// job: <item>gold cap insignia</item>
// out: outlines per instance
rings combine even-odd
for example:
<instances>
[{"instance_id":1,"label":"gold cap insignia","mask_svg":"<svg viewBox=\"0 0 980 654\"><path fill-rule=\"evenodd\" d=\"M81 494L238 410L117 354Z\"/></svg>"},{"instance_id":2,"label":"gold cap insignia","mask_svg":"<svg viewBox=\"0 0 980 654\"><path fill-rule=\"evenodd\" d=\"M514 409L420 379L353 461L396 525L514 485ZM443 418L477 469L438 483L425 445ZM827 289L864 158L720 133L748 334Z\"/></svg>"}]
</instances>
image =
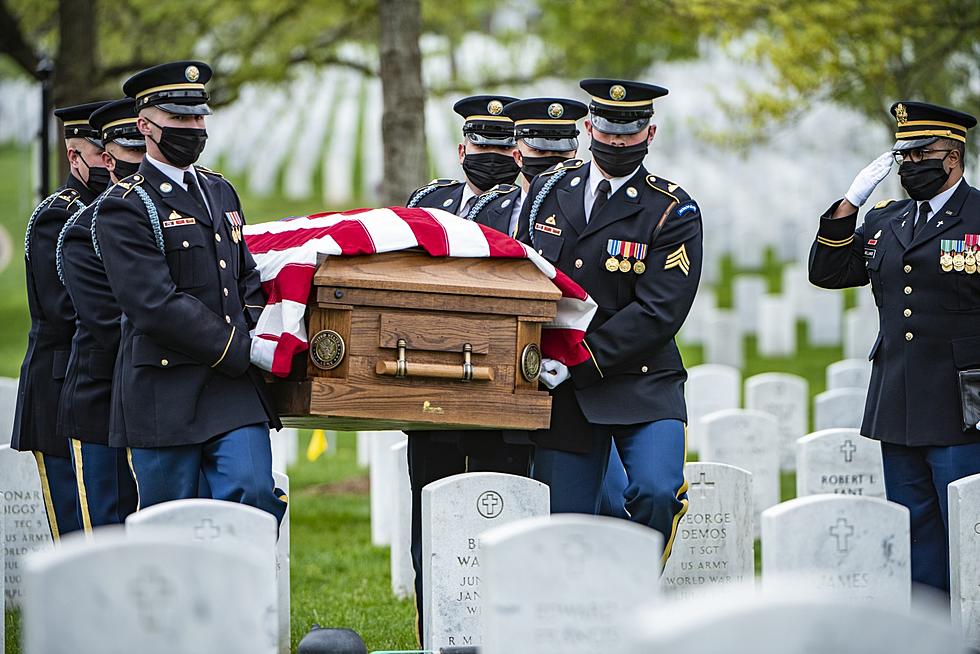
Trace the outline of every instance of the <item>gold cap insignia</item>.
<instances>
[{"instance_id":1,"label":"gold cap insignia","mask_svg":"<svg viewBox=\"0 0 980 654\"><path fill-rule=\"evenodd\" d=\"M908 121L908 115L906 107L901 103L899 103L896 108L896 115L897 121L899 126L905 125Z\"/></svg>"},{"instance_id":2,"label":"gold cap insignia","mask_svg":"<svg viewBox=\"0 0 980 654\"><path fill-rule=\"evenodd\" d=\"M185 78L190 82L196 82L200 76L200 72L198 68L193 65L189 65L185 70Z\"/></svg>"},{"instance_id":3,"label":"gold cap insignia","mask_svg":"<svg viewBox=\"0 0 980 654\"><path fill-rule=\"evenodd\" d=\"M551 118L556 119L560 119L564 112L563 106L559 103L551 103L548 108L548 113Z\"/></svg>"},{"instance_id":4,"label":"gold cap insignia","mask_svg":"<svg viewBox=\"0 0 980 654\"><path fill-rule=\"evenodd\" d=\"M610 98L614 100L619 101L623 100L626 96L626 89L622 85L616 84L611 87L609 92Z\"/></svg>"},{"instance_id":5,"label":"gold cap insignia","mask_svg":"<svg viewBox=\"0 0 980 654\"><path fill-rule=\"evenodd\" d=\"M488 113L493 116L496 116L501 114L504 108L502 102L498 100L493 100L488 103L487 108Z\"/></svg>"}]
</instances>

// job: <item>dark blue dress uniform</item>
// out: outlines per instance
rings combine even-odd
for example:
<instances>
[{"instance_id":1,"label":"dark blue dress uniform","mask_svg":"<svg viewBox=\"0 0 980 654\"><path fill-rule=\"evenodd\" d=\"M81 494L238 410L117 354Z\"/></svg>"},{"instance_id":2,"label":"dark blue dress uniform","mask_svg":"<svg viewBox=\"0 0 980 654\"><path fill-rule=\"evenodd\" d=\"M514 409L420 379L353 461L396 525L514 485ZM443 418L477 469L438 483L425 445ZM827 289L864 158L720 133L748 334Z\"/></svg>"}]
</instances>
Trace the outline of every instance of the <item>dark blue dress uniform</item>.
<instances>
[{"instance_id":1,"label":"dark blue dress uniform","mask_svg":"<svg viewBox=\"0 0 980 654\"><path fill-rule=\"evenodd\" d=\"M97 194L72 174L63 186L38 206L28 223L25 240L25 258L28 304L32 322L26 355L20 373L17 403L11 445L13 449L34 452L38 466L50 529L56 541L61 535L81 528L77 515L77 486L71 463L68 441L59 434L57 427L58 406L70 354L75 322L73 307L58 277L56 261L56 246L59 234L69 217L92 202ZM90 114L105 103L97 102L56 110L56 114L63 122L64 138L85 138L100 146L98 133L87 124Z\"/></svg>"},{"instance_id":2,"label":"dark blue dress uniform","mask_svg":"<svg viewBox=\"0 0 980 654\"><path fill-rule=\"evenodd\" d=\"M136 508L137 500L135 483L130 472L125 449L108 446L111 383L120 337L120 310L112 293L102 262L95 252L91 236L91 222L101 200L97 200L69 219L60 236L57 254L60 274L71 300L76 317L74 335L58 412L58 430L69 441L79 492L79 520L86 531L102 525L122 523ZM112 101L95 112L90 118L91 126L100 132L103 143L135 150L142 156L145 144L136 126L135 106L131 99ZM123 188L130 188L131 183L123 182Z\"/></svg>"},{"instance_id":3,"label":"dark blue dress uniform","mask_svg":"<svg viewBox=\"0 0 980 654\"><path fill-rule=\"evenodd\" d=\"M136 174L110 190L93 218L92 239L122 314L120 344L113 377L110 446L128 446L141 508L164 501L197 496L200 473L204 475L215 499L245 503L267 511L281 520L286 508L273 484L268 423L276 421L257 370L250 365L251 332L265 303L256 267L242 237L243 212L234 188L218 174L192 165L183 170L183 183L165 173L167 163L153 163L149 153ZM123 87L141 109L152 105L171 113L207 113L205 85L211 70L201 62L178 62L149 69L131 78Z\"/></svg>"},{"instance_id":4,"label":"dark blue dress uniform","mask_svg":"<svg viewBox=\"0 0 980 654\"><path fill-rule=\"evenodd\" d=\"M980 434L974 426L964 429L957 373L980 368L980 276L977 272L975 252L980 233L980 192L962 180L930 203L928 218L922 218L916 200L883 201L867 212L863 225L856 227L857 213L834 219L840 200L824 214L810 255L809 274L811 283L824 288L846 288L870 284L879 313L879 334L869 355L873 369L861 433L882 442L887 497L910 508L913 581L949 590L947 529L948 525L947 485L954 480L980 472ZM906 102L891 107L899 126L895 150L900 153L935 143L939 137L965 141L966 130L977 122L970 116L930 105Z\"/></svg>"},{"instance_id":5,"label":"dark blue dress uniform","mask_svg":"<svg viewBox=\"0 0 980 654\"><path fill-rule=\"evenodd\" d=\"M506 234L508 233L513 209L520 195L520 188L510 184L498 184L486 192L474 195L468 211L461 213L461 202L464 191L465 182L447 179L436 179L413 193L406 206L410 208L438 208L458 215Z\"/></svg>"},{"instance_id":6,"label":"dark blue dress uniform","mask_svg":"<svg viewBox=\"0 0 980 654\"><path fill-rule=\"evenodd\" d=\"M665 537L665 559L669 554L677 524L687 507L683 466L686 455L684 384L687 375L674 339L692 305L700 277L702 253L702 218L697 204L679 185L647 171L641 164L628 179L621 180L599 211L587 219L585 199L590 180L601 172L594 164L572 159L538 176L532 184L521 213L518 237L582 286L599 306L584 340L591 359L570 368L571 378L554 388L551 427L533 434L536 445L534 477L550 485L553 512L597 513L612 437L622 459L629 482L623 493L631 519L659 530ZM654 86L608 79L602 86L616 97L626 93L633 100L628 113L619 115L614 104L594 126L607 130L628 129L634 133L647 127L652 111L652 98L667 93ZM648 113L634 116L638 101L645 99ZM591 117L597 118L595 91Z\"/></svg>"}]
</instances>

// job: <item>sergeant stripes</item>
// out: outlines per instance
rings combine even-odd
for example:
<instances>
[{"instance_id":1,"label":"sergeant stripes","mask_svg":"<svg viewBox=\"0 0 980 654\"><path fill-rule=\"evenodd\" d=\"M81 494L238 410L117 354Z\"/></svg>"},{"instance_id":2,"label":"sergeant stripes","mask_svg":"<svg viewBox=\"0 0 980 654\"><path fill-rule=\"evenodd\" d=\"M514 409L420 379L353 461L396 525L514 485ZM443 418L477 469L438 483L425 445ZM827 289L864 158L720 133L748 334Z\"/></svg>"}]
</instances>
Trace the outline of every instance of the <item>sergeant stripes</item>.
<instances>
[{"instance_id":1,"label":"sergeant stripes","mask_svg":"<svg viewBox=\"0 0 980 654\"><path fill-rule=\"evenodd\" d=\"M676 267L680 269L686 276L689 275L690 265L690 261L686 251L685 245L681 243L681 246L667 257L664 270L668 270Z\"/></svg>"}]
</instances>

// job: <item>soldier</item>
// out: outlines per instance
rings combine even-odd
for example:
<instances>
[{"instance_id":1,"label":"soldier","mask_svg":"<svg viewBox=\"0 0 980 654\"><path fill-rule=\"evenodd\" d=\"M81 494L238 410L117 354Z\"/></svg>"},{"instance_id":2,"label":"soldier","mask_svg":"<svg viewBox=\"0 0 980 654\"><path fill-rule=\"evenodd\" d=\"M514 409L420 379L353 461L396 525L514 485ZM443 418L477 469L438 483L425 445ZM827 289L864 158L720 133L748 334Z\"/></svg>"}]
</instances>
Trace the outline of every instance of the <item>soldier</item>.
<instances>
[{"instance_id":1,"label":"soldier","mask_svg":"<svg viewBox=\"0 0 980 654\"><path fill-rule=\"evenodd\" d=\"M98 526L123 523L126 517L136 509L136 488L129 469L125 448L109 447L108 440L112 373L117 354L120 334L120 311L113 296L101 261L94 251L90 226L104 195L69 219L59 239L58 254L59 271L74 307L76 326L58 413L59 432L69 440L78 488L79 521L87 532ZM104 148L102 159L114 185L126 178L139 179L137 171L145 153L145 142L136 125L137 117L133 100L128 98L110 102L92 114L88 123L100 133ZM123 188L131 187L130 182L122 182Z\"/></svg>"},{"instance_id":2,"label":"soldier","mask_svg":"<svg viewBox=\"0 0 980 654\"><path fill-rule=\"evenodd\" d=\"M32 324L28 339L28 348L20 373L17 404L11 444L13 449L33 452L37 462L50 530L55 541L62 535L81 528L77 515L77 489L67 440L59 436L56 423L58 405L70 352L74 326L74 316L71 303L58 277L56 262L56 244L62 228L70 216L90 203L107 188L109 176L101 161L102 146L98 132L88 124L90 114L105 103L95 102L55 110L55 115L62 119L69 167L68 179L57 191L39 204L28 221L25 240L25 259L28 301Z\"/></svg>"},{"instance_id":3,"label":"soldier","mask_svg":"<svg viewBox=\"0 0 980 654\"><path fill-rule=\"evenodd\" d=\"M887 498L910 510L912 580L947 591L949 586L947 486L953 481L980 472L980 437L976 404L980 361L980 278L977 274L977 258L980 247L980 192L963 180L966 132L978 122L972 115L934 105L908 101L895 103L890 109L898 124L893 152L884 153L858 174L847 193L823 214L810 256L809 277L812 284L829 289L870 285L879 314L879 333L869 355L873 368L861 433L881 442ZM879 201L866 215L862 226L855 228L859 209L890 170L894 156L903 187L911 199Z\"/></svg>"},{"instance_id":4,"label":"soldier","mask_svg":"<svg viewBox=\"0 0 980 654\"><path fill-rule=\"evenodd\" d=\"M538 176L532 184L520 218L519 237L587 290L599 307L583 341L589 357L580 362L543 361L542 382L553 391L551 428L532 434L536 446L533 476L551 487L552 512L597 513L613 439L629 477L624 501L632 521L658 529L665 537L664 561L669 555L678 521L688 507L683 469L686 455L686 411L682 389L687 375L674 339L693 302L700 274L702 251L702 222L698 205L677 184L649 172L641 165L656 131L653 100L667 94L667 89L646 83L606 79L586 79L580 84L592 97L586 129L591 138L592 163L570 159Z\"/></svg>"},{"instance_id":5,"label":"soldier","mask_svg":"<svg viewBox=\"0 0 980 654\"><path fill-rule=\"evenodd\" d=\"M467 182L451 179L436 179L412 193L406 207L439 208L509 234L512 207L519 198L519 187L512 185L520 169L514 160L515 144L513 121L504 114L505 107L517 99L507 96L480 95L462 99L454 105L454 111L464 118L462 143L458 144L458 157Z\"/></svg>"},{"instance_id":6,"label":"soldier","mask_svg":"<svg viewBox=\"0 0 980 654\"><path fill-rule=\"evenodd\" d=\"M284 497L275 489L271 471L270 421L277 422L256 370L250 367L251 335L265 302L255 265L242 237L243 211L233 187L219 175L195 164L206 143L205 115L210 114L205 84L211 77L211 68L202 62L182 61L155 66L129 78L122 89L136 104L138 129L145 138L147 152L137 174L112 189L102 202L93 221L93 244L104 265L109 284L122 312L120 344L114 374L109 445L129 447L129 462L136 481L140 508L171 500L198 496L199 474L203 473L215 499L244 503L268 511L280 521L285 511Z\"/></svg>"}]
</instances>

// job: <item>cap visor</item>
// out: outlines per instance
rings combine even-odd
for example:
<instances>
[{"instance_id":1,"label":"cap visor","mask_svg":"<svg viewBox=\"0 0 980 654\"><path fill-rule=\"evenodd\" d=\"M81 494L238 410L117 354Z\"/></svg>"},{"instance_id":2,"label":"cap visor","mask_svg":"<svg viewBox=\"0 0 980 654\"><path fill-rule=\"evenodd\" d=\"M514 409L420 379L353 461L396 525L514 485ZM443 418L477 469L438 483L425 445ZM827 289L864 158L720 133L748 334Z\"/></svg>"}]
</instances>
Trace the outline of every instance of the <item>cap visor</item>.
<instances>
[{"instance_id":1,"label":"cap visor","mask_svg":"<svg viewBox=\"0 0 980 654\"><path fill-rule=\"evenodd\" d=\"M146 149L145 139L119 138L108 141L128 149Z\"/></svg>"},{"instance_id":2,"label":"cap visor","mask_svg":"<svg viewBox=\"0 0 980 654\"><path fill-rule=\"evenodd\" d=\"M212 112L207 104L192 104L166 103L162 103L155 106L168 113L179 115L210 115Z\"/></svg>"},{"instance_id":3,"label":"cap visor","mask_svg":"<svg viewBox=\"0 0 980 654\"><path fill-rule=\"evenodd\" d=\"M905 140L897 140L892 149L892 150L898 152L911 150L923 147L931 144L937 141L939 137L926 137L928 138Z\"/></svg>"},{"instance_id":4,"label":"cap visor","mask_svg":"<svg viewBox=\"0 0 980 654\"><path fill-rule=\"evenodd\" d=\"M554 139L544 138L522 138L523 142L530 147L539 151L567 152L568 151L577 150L578 146L578 142L577 138Z\"/></svg>"},{"instance_id":5,"label":"cap visor","mask_svg":"<svg viewBox=\"0 0 980 654\"><path fill-rule=\"evenodd\" d=\"M476 145L498 147L514 147L516 143L515 137L490 137L475 133L469 133L464 136L468 141Z\"/></svg>"},{"instance_id":6,"label":"cap visor","mask_svg":"<svg viewBox=\"0 0 980 654\"><path fill-rule=\"evenodd\" d=\"M88 137L84 137L86 141L92 144L101 149L104 149L104 145L102 140L94 138Z\"/></svg>"},{"instance_id":7,"label":"cap visor","mask_svg":"<svg viewBox=\"0 0 980 654\"><path fill-rule=\"evenodd\" d=\"M591 120L593 127L601 132L609 134L633 134L638 132L645 128L650 122L650 118L643 118L638 120L627 122L613 122L604 117L592 113Z\"/></svg>"}]
</instances>

